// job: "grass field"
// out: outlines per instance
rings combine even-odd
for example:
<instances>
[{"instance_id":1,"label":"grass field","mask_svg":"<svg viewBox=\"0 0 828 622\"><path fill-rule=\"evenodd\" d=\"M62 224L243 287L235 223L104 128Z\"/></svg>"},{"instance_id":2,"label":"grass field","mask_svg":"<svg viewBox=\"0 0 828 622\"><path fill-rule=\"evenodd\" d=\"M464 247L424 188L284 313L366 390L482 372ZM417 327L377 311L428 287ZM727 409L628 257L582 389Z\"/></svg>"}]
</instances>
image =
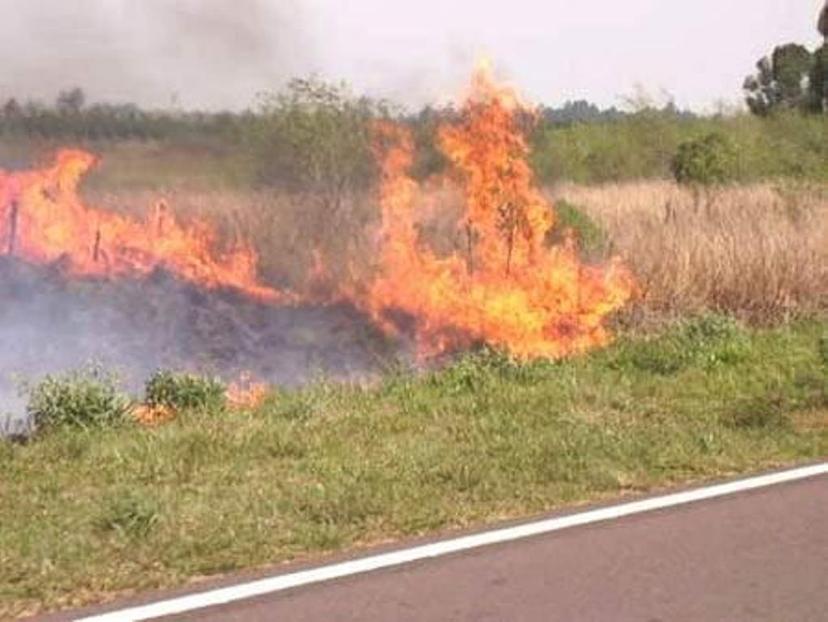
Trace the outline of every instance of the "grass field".
<instances>
[{"instance_id":1,"label":"grass field","mask_svg":"<svg viewBox=\"0 0 828 622\"><path fill-rule=\"evenodd\" d=\"M603 260L612 255L620 256L636 276L642 293L626 311L623 319L628 327L705 311L729 313L752 322L774 322L828 308L828 189L823 185L752 184L696 192L669 181L656 180L592 186L560 184L547 189L560 214L561 227L572 226L590 238L581 240L589 260ZM183 217L202 217L218 225L228 239L239 237L252 241L258 251L262 276L272 284L302 291L313 262L313 248L322 250L326 264L336 278L336 271L370 270L379 210L377 199L369 194L348 198L339 214L326 214L312 199L271 188L258 190L187 188L103 190L93 185L84 192L92 204L140 215L161 196ZM464 240L457 232L459 196L445 187L434 187L423 196L421 234L424 241L439 249L461 249Z\"/></svg>"},{"instance_id":2,"label":"grass field","mask_svg":"<svg viewBox=\"0 0 828 622\"><path fill-rule=\"evenodd\" d=\"M647 337L624 337L608 349L567 361L518 364L495 354L470 355L441 370L417 374L389 371L382 381L366 386L319 383L293 391L273 391L262 406L249 411L189 410L169 424L149 429L133 424L90 429L56 428L23 445L0 442L0 618L103 600L128 591L184 584L196 577L317 555L323 552L531 514L559 506L828 456L828 320L822 317L770 329L749 329L727 318L706 316Z\"/></svg>"},{"instance_id":3,"label":"grass field","mask_svg":"<svg viewBox=\"0 0 828 622\"><path fill-rule=\"evenodd\" d=\"M613 137L600 128L574 126L555 130L547 154L563 151L562 160L538 163L562 226L575 229L587 262L619 255L636 276L640 294L614 321L619 340L607 349L561 362L516 363L494 353L470 354L437 371L388 370L382 379L359 385L319 382L297 390L272 389L263 405L242 411L218 407L186 409L170 423L149 429L132 422L82 429L57 425L22 445L0 440L0 618L105 600L123 592L184 584L198 577L437 531L456 529L607 497L826 457L828 443L828 190L818 183L823 145L810 136L823 120L779 120L760 150L743 149L750 165L769 178L803 168L801 178L695 190L664 180L671 150L684 134L667 132L669 147L645 144L653 135L631 126ZM139 215L161 197L186 221L198 216L216 224L224 243L250 239L258 253L264 281L303 292L318 249L334 281L372 268L379 208L372 193L348 196L334 215L312 196L253 183L255 164L245 153L219 145L145 142L88 144L104 161L82 186L89 204ZM449 185L424 185L419 234L440 253L458 248L458 191ZM22 167L56 147L49 144L0 144L0 161ZM582 146L617 163L613 179L649 175L662 178L584 185L559 181L556 166L570 179L593 183L596 172L614 168L583 153ZM755 139L759 121L742 119L735 129L739 144ZM795 143L811 144L800 159ZM781 163L761 160L778 151Z\"/></svg>"}]
</instances>

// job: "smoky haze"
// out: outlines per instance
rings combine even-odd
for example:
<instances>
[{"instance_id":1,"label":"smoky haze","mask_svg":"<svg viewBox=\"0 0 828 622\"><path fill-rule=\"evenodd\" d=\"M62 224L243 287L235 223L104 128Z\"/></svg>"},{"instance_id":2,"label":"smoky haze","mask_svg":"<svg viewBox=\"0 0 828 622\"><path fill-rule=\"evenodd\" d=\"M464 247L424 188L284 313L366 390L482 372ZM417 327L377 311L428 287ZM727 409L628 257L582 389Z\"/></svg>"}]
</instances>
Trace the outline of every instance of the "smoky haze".
<instances>
[{"instance_id":1,"label":"smoky haze","mask_svg":"<svg viewBox=\"0 0 828 622\"><path fill-rule=\"evenodd\" d=\"M260 90L276 88L288 78L312 71L314 51L300 1L284 0L276 3L265 0L112 0L104 2L97 0L0 0L3 18L0 23L0 96L52 101L60 90L80 85L92 100L116 103L133 102L146 107L217 108L239 109L250 105Z\"/></svg>"}]
</instances>

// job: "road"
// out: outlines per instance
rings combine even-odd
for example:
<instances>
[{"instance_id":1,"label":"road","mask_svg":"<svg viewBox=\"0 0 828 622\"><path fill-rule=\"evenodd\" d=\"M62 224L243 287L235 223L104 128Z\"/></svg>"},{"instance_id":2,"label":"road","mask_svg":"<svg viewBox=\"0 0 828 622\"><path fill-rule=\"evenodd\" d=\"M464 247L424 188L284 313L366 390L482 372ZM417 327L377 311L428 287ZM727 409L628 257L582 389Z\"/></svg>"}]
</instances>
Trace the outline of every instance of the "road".
<instances>
[{"instance_id":1,"label":"road","mask_svg":"<svg viewBox=\"0 0 828 622\"><path fill-rule=\"evenodd\" d=\"M168 617L163 620L216 622L313 621L410 621L433 620L472 621L634 621L638 622L715 620L828 621L828 476L822 476L569 529L387 569L316 584Z\"/></svg>"}]
</instances>

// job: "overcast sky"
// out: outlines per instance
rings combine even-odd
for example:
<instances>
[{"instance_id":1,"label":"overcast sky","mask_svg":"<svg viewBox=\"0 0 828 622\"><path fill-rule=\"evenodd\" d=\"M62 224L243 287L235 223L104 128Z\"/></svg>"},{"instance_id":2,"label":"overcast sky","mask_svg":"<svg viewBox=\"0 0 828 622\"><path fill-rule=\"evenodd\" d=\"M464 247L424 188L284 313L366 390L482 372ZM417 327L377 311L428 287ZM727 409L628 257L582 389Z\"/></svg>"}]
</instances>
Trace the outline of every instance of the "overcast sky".
<instances>
[{"instance_id":1,"label":"overcast sky","mask_svg":"<svg viewBox=\"0 0 828 622\"><path fill-rule=\"evenodd\" d=\"M478 56L489 55L499 72L520 87L533 100L555 105L569 99L587 99L605 106L617 104L639 84L655 96L667 91L681 107L710 110L717 100L739 101L741 83L758 58L777 44L792 41L817 45L816 19L824 0L502 0L417 0L402 2L395 0L0 0L0 97L52 99L59 90L77 85L85 89L91 99L185 108L242 108L252 104L257 92L277 89L288 77L313 73L349 82L356 91L388 97L414 107L428 101L444 101L459 91Z\"/></svg>"}]
</instances>

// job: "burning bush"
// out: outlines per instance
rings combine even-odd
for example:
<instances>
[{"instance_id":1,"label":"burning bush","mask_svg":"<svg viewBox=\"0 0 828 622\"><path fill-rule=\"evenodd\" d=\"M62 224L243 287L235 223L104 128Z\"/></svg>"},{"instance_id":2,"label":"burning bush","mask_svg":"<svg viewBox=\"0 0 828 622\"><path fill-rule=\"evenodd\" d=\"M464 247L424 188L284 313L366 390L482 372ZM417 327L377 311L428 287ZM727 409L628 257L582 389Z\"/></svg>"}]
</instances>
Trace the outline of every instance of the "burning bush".
<instances>
[{"instance_id":1,"label":"burning bush","mask_svg":"<svg viewBox=\"0 0 828 622\"><path fill-rule=\"evenodd\" d=\"M38 383L26 389L28 396L27 412L36 430L63 426L71 426L89 428L116 424L125 420L130 410L130 399L119 390L117 380L114 375L98 366L91 366L59 375L49 375Z\"/></svg>"},{"instance_id":2,"label":"burning bush","mask_svg":"<svg viewBox=\"0 0 828 622\"><path fill-rule=\"evenodd\" d=\"M220 380L206 376L187 373L178 373L167 370L159 370L145 383L145 404L151 408L164 408L176 410L193 409L207 410L224 408L226 401L225 392L226 388Z\"/></svg>"}]
</instances>

